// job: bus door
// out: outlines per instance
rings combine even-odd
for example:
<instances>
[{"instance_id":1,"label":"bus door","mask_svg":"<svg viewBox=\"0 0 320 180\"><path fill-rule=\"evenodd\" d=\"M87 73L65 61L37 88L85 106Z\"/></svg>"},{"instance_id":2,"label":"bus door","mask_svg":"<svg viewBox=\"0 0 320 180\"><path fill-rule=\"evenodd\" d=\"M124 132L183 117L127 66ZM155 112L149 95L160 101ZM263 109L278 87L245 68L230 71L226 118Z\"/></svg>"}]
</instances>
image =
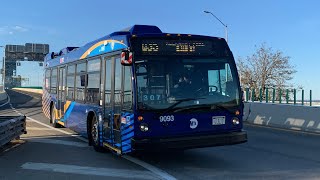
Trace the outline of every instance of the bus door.
<instances>
[{"instance_id":1,"label":"bus door","mask_svg":"<svg viewBox=\"0 0 320 180\"><path fill-rule=\"evenodd\" d=\"M59 67L59 77L58 94L58 105L59 119L61 119L62 118L64 114L64 109L65 111L64 107L66 99L65 94L65 76L66 70L65 72L65 67L61 67L60 69Z\"/></svg>"},{"instance_id":2,"label":"bus door","mask_svg":"<svg viewBox=\"0 0 320 180\"><path fill-rule=\"evenodd\" d=\"M132 102L131 75L131 66L122 66L120 62L120 58L115 57L106 59L105 96L105 109L106 119L104 127L105 127L105 139L107 139L108 144L109 148L113 149L118 153L126 153L131 152L131 138L133 135L133 119Z\"/></svg>"},{"instance_id":3,"label":"bus door","mask_svg":"<svg viewBox=\"0 0 320 180\"><path fill-rule=\"evenodd\" d=\"M118 86L117 78L117 74L116 70L118 65L117 65L116 61L120 61L117 58L117 60L113 57L107 57L105 60L105 102L104 111L105 115L104 130L104 138L108 144L104 144L107 146L112 149L119 151L120 147L116 145L118 144L119 146L117 139L117 117L119 113L117 110L117 95L117 90L116 86Z\"/></svg>"},{"instance_id":4,"label":"bus door","mask_svg":"<svg viewBox=\"0 0 320 180\"><path fill-rule=\"evenodd\" d=\"M105 139L107 143L103 145L110 147L108 148L112 148L114 147L113 128L113 119L114 111L113 113L114 103L113 99L114 95L114 75L113 77L114 71L114 58L108 57L104 58L105 63L105 67L104 94L104 113L105 119L103 127L104 131L104 139Z\"/></svg>"},{"instance_id":5,"label":"bus door","mask_svg":"<svg viewBox=\"0 0 320 180\"><path fill-rule=\"evenodd\" d=\"M113 127L114 141L115 145L117 148L121 148L121 112L122 106L121 108L122 102L122 97L121 84L122 80L121 72L122 66L120 62L120 54L118 59L118 57L114 59L114 66L113 64L114 70L114 75L112 79L114 86L113 90L112 97L114 104L112 108L113 113Z\"/></svg>"}]
</instances>

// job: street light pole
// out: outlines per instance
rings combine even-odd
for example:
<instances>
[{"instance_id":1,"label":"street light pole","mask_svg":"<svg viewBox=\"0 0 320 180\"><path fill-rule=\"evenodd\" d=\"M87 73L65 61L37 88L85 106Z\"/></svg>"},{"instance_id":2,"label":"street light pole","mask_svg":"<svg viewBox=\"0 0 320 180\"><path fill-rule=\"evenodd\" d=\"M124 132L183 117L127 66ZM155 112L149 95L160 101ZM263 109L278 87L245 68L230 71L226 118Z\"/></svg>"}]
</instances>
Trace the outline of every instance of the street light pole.
<instances>
[{"instance_id":1,"label":"street light pole","mask_svg":"<svg viewBox=\"0 0 320 180\"><path fill-rule=\"evenodd\" d=\"M228 44L228 29L227 25L222 22L219 18L215 16L212 12L208 11L204 11L204 13L210 14L214 17L223 25L225 30L225 35L226 41Z\"/></svg>"},{"instance_id":2,"label":"street light pole","mask_svg":"<svg viewBox=\"0 0 320 180\"><path fill-rule=\"evenodd\" d=\"M0 48L4 48L3 53L4 51L3 56L2 71L2 85L4 89L5 75L5 46L0 45Z\"/></svg>"}]
</instances>

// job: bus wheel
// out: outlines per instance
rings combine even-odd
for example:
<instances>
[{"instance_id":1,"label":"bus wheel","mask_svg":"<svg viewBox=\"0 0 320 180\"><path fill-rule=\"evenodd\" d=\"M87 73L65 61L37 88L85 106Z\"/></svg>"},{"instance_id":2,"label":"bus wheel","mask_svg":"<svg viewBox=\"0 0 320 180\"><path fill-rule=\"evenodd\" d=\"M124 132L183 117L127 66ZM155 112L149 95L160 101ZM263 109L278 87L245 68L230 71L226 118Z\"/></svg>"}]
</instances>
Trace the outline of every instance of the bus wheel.
<instances>
[{"instance_id":1,"label":"bus wheel","mask_svg":"<svg viewBox=\"0 0 320 180\"><path fill-rule=\"evenodd\" d=\"M99 131L98 121L96 117L97 116L93 116L91 121L90 132L91 143L95 151L100 152L105 152L105 149L104 148L100 146L100 142Z\"/></svg>"},{"instance_id":2,"label":"bus wheel","mask_svg":"<svg viewBox=\"0 0 320 180\"><path fill-rule=\"evenodd\" d=\"M50 121L51 125L55 128L59 128L61 126L56 122L55 115L55 110L54 106L52 106L50 112Z\"/></svg>"}]
</instances>

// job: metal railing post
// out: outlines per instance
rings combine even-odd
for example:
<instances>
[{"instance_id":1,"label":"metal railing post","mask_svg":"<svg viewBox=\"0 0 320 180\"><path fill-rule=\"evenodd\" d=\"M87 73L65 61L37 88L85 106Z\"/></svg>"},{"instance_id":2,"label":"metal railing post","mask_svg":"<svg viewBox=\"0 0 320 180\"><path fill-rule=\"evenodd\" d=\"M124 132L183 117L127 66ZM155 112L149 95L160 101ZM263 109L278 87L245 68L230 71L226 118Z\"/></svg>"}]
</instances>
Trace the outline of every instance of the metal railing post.
<instances>
[{"instance_id":1,"label":"metal railing post","mask_svg":"<svg viewBox=\"0 0 320 180\"><path fill-rule=\"evenodd\" d=\"M310 106L312 106L312 90L310 90Z\"/></svg>"},{"instance_id":2,"label":"metal railing post","mask_svg":"<svg viewBox=\"0 0 320 180\"><path fill-rule=\"evenodd\" d=\"M302 100L301 104L304 105L304 90L302 90Z\"/></svg>"},{"instance_id":3,"label":"metal railing post","mask_svg":"<svg viewBox=\"0 0 320 180\"><path fill-rule=\"evenodd\" d=\"M287 89L286 92L286 104L289 104L289 89Z\"/></svg>"},{"instance_id":4,"label":"metal railing post","mask_svg":"<svg viewBox=\"0 0 320 180\"><path fill-rule=\"evenodd\" d=\"M296 89L294 89L294 105L296 105Z\"/></svg>"}]
</instances>

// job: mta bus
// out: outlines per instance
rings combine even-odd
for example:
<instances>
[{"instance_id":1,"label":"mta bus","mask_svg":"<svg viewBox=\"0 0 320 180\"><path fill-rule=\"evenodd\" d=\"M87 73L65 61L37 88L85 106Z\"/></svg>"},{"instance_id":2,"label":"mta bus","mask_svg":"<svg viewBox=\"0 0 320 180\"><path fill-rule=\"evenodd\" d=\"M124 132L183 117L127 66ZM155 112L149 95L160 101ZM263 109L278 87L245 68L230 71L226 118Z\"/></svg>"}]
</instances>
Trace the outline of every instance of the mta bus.
<instances>
[{"instance_id":1,"label":"mta bus","mask_svg":"<svg viewBox=\"0 0 320 180\"><path fill-rule=\"evenodd\" d=\"M64 47L60 52L48 54L45 58L44 64L45 70L43 93L43 112L54 127L66 127L88 138L89 144L97 151L108 149L118 154L125 154L137 151L166 149L170 150L177 149L181 150L195 148L229 145L247 142L247 133L243 129L243 103L238 74L233 55L228 46L225 39L200 35L163 33L158 27L149 25L135 25L124 30L115 32L80 47Z\"/></svg>"}]
</instances>

